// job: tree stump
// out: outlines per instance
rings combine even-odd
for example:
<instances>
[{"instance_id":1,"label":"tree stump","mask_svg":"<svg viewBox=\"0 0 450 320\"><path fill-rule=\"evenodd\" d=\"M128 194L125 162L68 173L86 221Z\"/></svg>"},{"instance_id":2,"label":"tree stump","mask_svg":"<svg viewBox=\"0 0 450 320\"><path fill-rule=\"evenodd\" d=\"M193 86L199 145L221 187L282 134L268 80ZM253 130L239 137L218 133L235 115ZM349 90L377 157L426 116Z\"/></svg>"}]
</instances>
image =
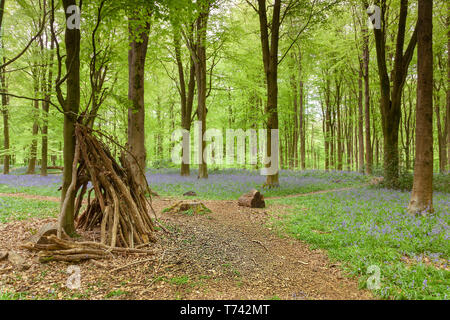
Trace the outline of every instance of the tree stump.
<instances>
[{"instance_id":1,"label":"tree stump","mask_svg":"<svg viewBox=\"0 0 450 320\"><path fill-rule=\"evenodd\" d=\"M180 213L190 215L202 215L207 213L211 213L211 210L204 205L203 203L195 201L180 201L178 202L172 206L163 210L164 213Z\"/></svg>"},{"instance_id":2,"label":"tree stump","mask_svg":"<svg viewBox=\"0 0 450 320\"><path fill-rule=\"evenodd\" d=\"M241 196L238 200L238 205L241 206L252 208L265 208L265 204L264 197L260 192L254 189L248 193Z\"/></svg>"}]
</instances>

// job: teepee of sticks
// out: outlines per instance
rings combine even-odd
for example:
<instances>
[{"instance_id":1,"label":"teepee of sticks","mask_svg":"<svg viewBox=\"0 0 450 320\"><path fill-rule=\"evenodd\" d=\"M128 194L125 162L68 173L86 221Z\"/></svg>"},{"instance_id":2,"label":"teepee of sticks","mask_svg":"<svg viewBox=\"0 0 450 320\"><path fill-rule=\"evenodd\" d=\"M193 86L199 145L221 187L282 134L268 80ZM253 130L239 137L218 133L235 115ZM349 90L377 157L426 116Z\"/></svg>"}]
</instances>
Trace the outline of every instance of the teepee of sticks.
<instances>
[{"instance_id":1,"label":"teepee of sticks","mask_svg":"<svg viewBox=\"0 0 450 320\"><path fill-rule=\"evenodd\" d=\"M146 182L144 186L137 183L138 179L132 174L129 157L122 151L120 158L120 166L114 158L105 144L95 137L91 129L78 123L75 128L76 145L72 181L67 194L81 190L75 202L75 217L78 229L91 230L96 226L100 226L101 243L111 247L133 248L155 241L153 234L154 230L154 223L149 214L149 210L153 210L150 199L146 197L146 193L150 196L150 190ZM68 196L63 202L60 217L60 222L64 217L64 212L67 206ZM87 208L79 214L86 192L87 194ZM92 188L88 190L88 182L92 183ZM92 190L96 196L91 200Z\"/></svg>"}]
</instances>

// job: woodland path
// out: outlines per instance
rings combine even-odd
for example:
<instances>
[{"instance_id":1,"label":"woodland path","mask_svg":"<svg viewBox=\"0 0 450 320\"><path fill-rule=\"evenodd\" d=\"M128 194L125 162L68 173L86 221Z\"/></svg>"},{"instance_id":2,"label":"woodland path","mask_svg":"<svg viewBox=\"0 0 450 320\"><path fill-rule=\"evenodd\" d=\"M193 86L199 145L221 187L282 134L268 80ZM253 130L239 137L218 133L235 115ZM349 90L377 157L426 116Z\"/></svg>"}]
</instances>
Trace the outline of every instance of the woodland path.
<instances>
[{"instance_id":1,"label":"woodland path","mask_svg":"<svg viewBox=\"0 0 450 320\"><path fill-rule=\"evenodd\" d=\"M80 294L86 294L88 299L300 299L373 299L372 294L366 290L358 290L358 280L343 276L339 265L331 263L323 251L310 249L307 243L287 237L271 223L276 216L287 214L288 207L269 203L266 209L252 209L239 207L235 201L201 201L213 212L205 215L168 214L161 211L178 200L154 198L153 205L160 221L172 234L158 231L159 240L154 247L156 255L151 259L133 256L120 257L102 262L103 267L88 261L80 264L83 276ZM44 265L34 262L30 270L22 271L23 275L19 281L16 273L0 272L3 283L14 283L13 289L28 292L35 296L48 296L49 291L58 298L68 298L72 293L64 286L67 276L61 269L61 263L54 262ZM53 219L32 219L0 224L0 249L15 250L26 256L31 254L19 250L17 246L42 225ZM99 232L84 232L82 237L95 241ZM111 270L139 261L143 262L112 272ZM59 200L47 196L48 201ZM55 287L54 283L61 283L60 287ZM34 199L45 200L37 195Z\"/></svg>"}]
</instances>

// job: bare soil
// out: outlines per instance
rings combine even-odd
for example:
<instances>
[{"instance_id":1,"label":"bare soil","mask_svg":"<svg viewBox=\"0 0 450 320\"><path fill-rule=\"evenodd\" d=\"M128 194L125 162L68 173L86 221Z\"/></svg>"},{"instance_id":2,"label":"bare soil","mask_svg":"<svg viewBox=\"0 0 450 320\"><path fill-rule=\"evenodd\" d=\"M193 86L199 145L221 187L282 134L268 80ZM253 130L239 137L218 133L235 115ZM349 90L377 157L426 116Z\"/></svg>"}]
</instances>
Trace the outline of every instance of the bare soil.
<instances>
[{"instance_id":1,"label":"bare soil","mask_svg":"<svg viewBox=\"0 0 450 320\"><path fill-rule=\"evenodd\" d=\"M66 283L70 275L67 271L69 263L55 262L40 265L35 254L19 249L20 243L24 241L43 225L54 219L33 219L0 224L0 250L15 251L27 259L31 266L28 270L21 271L13 269L7 261L0 261L0 288L15 292L25 292L27 298L74 299L354 299L374 299L370 292L358 289L358 281L343 275L339 265L331 264L325 253L320 250L311 250L307 244L279 234L279 230L272 230L269 222L273 214L286 214L286 207L270 204L264 209L254 209L239 207L236 201L201 201L213 212L204 215L170 214L161 212L178 200L157 198L152 202L160 221L171 234L158 230L158 242L149 246L155 250L154 256L140 256L134 255L118 256L110 260L103 260L100 264L90 261L80 262L81 289L68 290ZM98 240L98 231L81 232L82 237L88 240Z\"/></svg>"}]
</instances>

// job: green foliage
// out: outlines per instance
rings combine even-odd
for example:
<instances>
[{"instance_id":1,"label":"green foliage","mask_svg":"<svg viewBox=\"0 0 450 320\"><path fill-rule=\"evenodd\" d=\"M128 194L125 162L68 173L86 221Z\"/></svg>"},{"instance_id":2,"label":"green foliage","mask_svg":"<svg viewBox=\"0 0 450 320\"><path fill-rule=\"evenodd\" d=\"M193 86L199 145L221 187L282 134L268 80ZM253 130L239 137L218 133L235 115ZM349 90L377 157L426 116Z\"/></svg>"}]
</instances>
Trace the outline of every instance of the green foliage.
<instances>
[{"instance_id":1,"label":"green foliage","mask_svg":"<svg viewBox=\"0 0 450 320\"><path fill-rule=\"evenodd\" d=\"M114 290L107 293L105 297L108 298L112 298L117 297L128 294L129 293L125 291L118 289L120 290Z\"/></svg>"},{"instance_id":2,"label":"green foliage","mask_svg":"<svg viewBox=\"0 0 450 320\"><path fill-rule=\"evenodd\" d=\"M188 284L190 280L189 276L185 275L184 276L176 277L174 277L168 280L169 283L179 286L180 285L184 285Z\"/></svg>"},{"instance_id":3,"label":"green foliage","mask_svg":"<svg viewBox=\"0 0 450 320\"><path fill-rule=\"evenodd\" d=\"M30 195L47 196L59 197L61 193L61 192L57 190L58 189L53 186L42 186L26 187L22 187L12 186L4 184L0 184L0 193L22 193Z\"/></svg>"},{"instance_id":4,"label":"green foliage","mask_svg":"<svg viewBox=\"0 0 450 320\"><path fill-rule=\"evenodd\" d=\"M23 292L12 292L0 290L0 300L23 300L27 298L28 294L29 293Z\"/></svg>"},{"instance_id":5,"label":"green foliage","mask_svg":"<svg viewBox=\"0 0 450 320\"><path fill-rule=\"evenodd\" d=\"M59 202L54 202L35 200L30 200L24 199L17 197L0 197L0 223L7 222L13 220L23 220L33 218L40 218L57 217L59 210Z\"/></svg>"},{"instance_id":6,"label":"green foliage","mask_svg":"<svg viewBox=\"0 0 450 320\"><path fill-rule=\"evenodd\" d=\"M448 194L435 194L435 213L429 217L414 217L407 214L406 209L409 198L409 193L387 190L366 189L289 199L278 200L275 202L293 206L292 214L283 216L282 222L273 221L296 238L311 244L313 248L321 248L326 249L331 260L341 262L348 275L359 277L361 288L366 288L369 275L366 270L373 264L381 269L381 288L374 292L377 296L388 299L448 299L450 275L448 268L448 261L450 253L448 245L448 227L450 223L448 212Z\"/></svg>"},{"instance_id":7,"label":"green foliage","mask_svg":"<svg viewBox=\"0 0 450 320\"><path fill-rule=\"evenodd\" d=\"M436 192L448 192L450 184L450 174L446 173L435 173L433 176L433 190ZM399 183L396 189L403 191L412 191L414 179L414 173L407 171L402 171L399 175ZM383 182L376 186L379 188L384 188L385 186Z\"/></svg>"},{"instance_id":8,"label":"green foliage","mask_svg":"<svg viewBox=\"0 0 450 320\"><path fill-rule=\"evenodd\" d=\"M323 126L326 82L330 81L331 106L336 109L337 82L342 81L340 106L344 123L350 127L341 130L351 130L357 121L359 59L361 55L362 39L361 27L366 23L366 10L359 1L313 3L295 2L282 24L279 55L284 57L278 71L278 106L281 148L289 150L293 133L295 112L293 107L294 93L299 98L299 92L294 91L292 84L302 82L304 86L304 108L307 168L323 169L325 156ZM126 67L129 45L128 18L132 11L139 19L131 23L151 22L151 30L146 68L145 90L146 116L146 144L148 164L156 168L173 167L170 159L172 147L171 133L180 126L181 119L178 72L174 55L174 36L180 39L185 75L189 73L190 54L185 37L206 1L171 0L153 1L136 0L130 1L105 1L96 35L96 50L101 53L97 61L107 61L107 72L105 80L106 99L99 111L95 127L111 135L123 145L127 142L128 87L128 71ZM207 34L208 73L207 128L263 128L267 119L265 110L266 90L260 44L258 14L244 1L233 2L209 1L212 5ZM32 101L11 97L7 108L10 116L11 145L9 149L0 148L0 155L10 154L15 166L26 164L30 154L30 143L37 138L38 150L41 146L42 130L34 137L31 129L35 120L41 128L45 117L40 108L36 117L31 116L34 109ZM27 1L7 1L3 26L3 56L12 57L27 44L28 35L37 33L38 21L43 14ZM50 56L50 47L41 50L37 40L21 59L8 66L7 81L9 92L22 96L43 98L43 91L34 92L33 80L36 76L33 66L44 65L44 58ZM90 66L92 57L92 32L97 25L100 0L83 3L83 19L81 37L81 110L85 109L91 102ZM437 105L445 106L447 66L446 51L446 23L440 17L446 14L446 3L438 0L435 5L434 26L435 77L436 85L434 94ZM378 162L381 166L382 141L381 120L377 102L379 98L377 66L373 35L369 31L371 123L373 149L379 144ZM52 105L49 116L49 156L56 156L56 165L62 165L62 115ZM415 103L416 76L415 71L416 57L414 57L406 80L403 113ZM413 110L411 116L410 141L406 141L405 113L400 128L400 155L403 162L406 151L413 159L412 148L406 149L412 142L415 115ZM60 3L56 2L55 26L59 34L63 31L64 17ZM417 6L411 3L407 22L408 40L417 15ZM389 3L389 20L399 7L399 1ZM387 37L388 56L393 53L395 38ZM440 107L441 122L445 123L445 107ZM388 24L388 34L393 34L396 28L395 24ZM121 151L106 140L117 157ZM60 39L61 54L65 55L65 43ZM58 104L55 92L51 92L52 103ZM351 139L355 143L357 133L349 132ZM56 75L56 62L52 70ZM38 73L47 70L36 68ZM287 166L286 157L282 166ZM355 158L351 169L355 169ZM434 133L437 142L437 128ZM435 156L435 169L438 160Z\"/></svg>"}]
</instances>

